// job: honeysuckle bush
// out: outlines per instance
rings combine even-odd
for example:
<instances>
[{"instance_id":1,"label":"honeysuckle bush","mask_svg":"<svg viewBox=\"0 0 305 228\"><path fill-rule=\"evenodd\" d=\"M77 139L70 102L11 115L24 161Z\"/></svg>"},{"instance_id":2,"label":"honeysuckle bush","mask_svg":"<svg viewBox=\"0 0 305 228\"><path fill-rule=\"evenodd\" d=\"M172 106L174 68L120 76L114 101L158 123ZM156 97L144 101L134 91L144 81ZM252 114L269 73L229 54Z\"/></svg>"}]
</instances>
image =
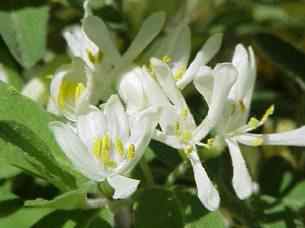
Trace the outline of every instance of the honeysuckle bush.
<instances>
[{"instance_id":1,"label":"honeysuckle bush","mask_svg":"<svg viewBox=\"0 0 305 228\"><path fill-rule=\"evenodd\" d=\"M6 1L0 4L0 144L0 227L14 228L41 227L144 227L304 227L305 190L304 173L305 168L304 83L305 72L304 37L304 4L299 1L219 1L169 1L135 0L37 1Z\"/></svg>"}]
</instances>

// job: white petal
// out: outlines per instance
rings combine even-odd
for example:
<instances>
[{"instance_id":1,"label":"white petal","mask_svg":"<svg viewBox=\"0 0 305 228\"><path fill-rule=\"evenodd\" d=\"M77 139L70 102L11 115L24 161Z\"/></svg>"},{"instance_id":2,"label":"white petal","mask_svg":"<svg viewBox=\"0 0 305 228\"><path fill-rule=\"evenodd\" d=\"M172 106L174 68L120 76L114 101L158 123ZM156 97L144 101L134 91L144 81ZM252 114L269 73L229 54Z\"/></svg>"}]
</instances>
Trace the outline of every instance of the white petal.
<instances>
[{"instance_id":1,"label":"white petal","mask_svg":"<svg viewBox=\"0 0 305 228\"><path fill-rule=\"evenodd\" d=\"M253 86L254 80L252 80L253 76L248 53L244 46L240 44L236 46L232 62L238 71L238 76L237 80L232 89L229 96L232 99L238 101L243 101L246 95Z\"/></svg>"},{"instance_id":2,"label":"white petal","mask_svg":"<svg viewBox=\"0 0 305 228\"><path fill-rule=\"evenodd\" d=\"M203 97L208 105L209 107L211 104L211 102L213 90L214 81L213 72L211 68L207 66L201 66L197 74L194 79L194 86Z\"/></svg>"},{"instance_id":3,"label":"white petal","mask_svg":"<svg viewBox=\"0 0 305 228\"><path fill-rule=\"evenodd\" d=\"M198 197L202 203L208 210L213 211L218 209L219 207L220 202L220 198L218 193L203 167L196 151L193 151L189 158L190 159L194 174L194 176L197 188L197 193Z\"/></svg>"},{"instance_id":4,"label":"white petal","mask_svg":"<svg viewBox=\"0 0 305 228\"><path fill-rule=\"evenodd\" d=\"M138 33L130 46L123 56L124 60L122 61L129 63L135 60L139 55L151 42L159 33L161 30L164 24L165 20L165 14L162 12L157 12L147 18L143 23Z\"/></svg>"},{"instance_id":5,"label":"white petal","mask_svg":"<svg viewBox=\"0 0 305 228\"><path fill-rule=\"evenodd\" d=\"M194 134L194 141L201 141L208 133L215 126L222 116L226 101L230 90L236 79L237 72L235 68L232 64L227 63L223 63L217 65L214 70L214 82L211 103L207 116L197 128Z\"/></svg>"},{"instance_id":6,"label":"white petal","mask_svg":"<svg viewBox=\"0 0 305 228\"><path fill-rule=\"evenodd\" d=\"M220 50L222 42L223 36L223 34L219 33L215 33L217 34L213 34L205 43L201 50L203 54L203 58L202 60L204 64L208 63L217 53Z\"/></svg>"},{"instance_id":7,"label":"white petal","mask_svg":"<svg viewBox=\"0 0 305 228\"><path fill-rule=\"evenodd\" d=\"M152 135L158 122L160 114L160 112L159 108L155 107L151 107L137 115L130 117L134 119L130 122L130 137L127 144L131 144L135 145L135 149L136 153L134 158L129 162L125 164L122 165L118 170L118 172L123 173L121 172L128 173L135 166L142 157L144 152L150 141L152 137Z\"/></svg>"},{"instance_id":8,"label":"white petal","mask_svg":"<svg viewBox=\"0 0 305 228\"><path fill-rule=\"evenodd\" d=\"M60 68L55 74L51 82L50 87L50 95L56 105L58 110L68 119L72 121L76 121L77 115L83 113L87 112L89 106L89 102L91 97L93 84L91 72L86 67L82 60L74 57L72 64L66 65ZM66 100L63 106L59 104L59 99L58 99L61 87L64 80L66 80L77 83L81 83L85 85L85 90L77 100L78 101L70 100Z\"/></svg>"},{"instance_id":9,"label":"white petal","mask_svg":"<svg viewBox=\"0 0 305 228\"><path fill-rule=\"evenodd\" d=\"M28 82L26 83L21 92L21 94L33 100L42 105L45 105L49 96L48 93L47 83L44 82L43 79L39 78L40 77L35 77Z\"/></svg>"},{"instance_id":10,"label":"white petal","mask_svg":"<svg viewBox=\"0 0 305 228\"><path fill-rule=\"evenodd\" d=\"M112 95L104 106L104 112L107 119L108 129L114 140L116 137L120 137L123 141L126 141L129 135L129 128L128 119L123 106L118 96L116 95Z\"/></svg>"},{"instance_id":11,"label":"white petal","mask_svg":"<svg viewBox=\"0 0 305 228\"><path fill-rule=\"evenodd\" d=\"M234 137L238 142L244 144L244 145L253 146L262 146L260 145L264 144L264 139L263 135L259 134L256 134L247 133Z\"/></svg>"},{"instance_id":12,"label":"white petal","mask_svg":"<svg viewBox=\"0 0 305 228\"><path fill-rule=\"evenodd\" d=\"M57 142L60 146L65 154L71 161L77 170L90 179L97 181L101 181L105 178L105 174L99 167L97 162L91 153L87 150L86 146L82 143L80 139L73 131L71 127L67 125L60 122L50 122L49 126L53 133Z\"/></svg>"},{"instance_id":13,"label":"white petal","mask_svg":"<svg viewBox=\"0 0 305 228\"><path fill-rule=\"evenodd\" d=\"M134 179L119 175L113 175L115 176L108 177L107 180L110 185L114 188L114 192L113 199L125 199L129 197L136 191L138 186L140 182L139 180Z\"/></svg>"},{"instance_id":14,"label":"white petal","mask_svg":"<svg viewBox=\"0 0 305 228\"><path fill-rule=\"evenodd\" d=\"M158 37L142 55L143 60L150 59L151 57L155 57L161 59L165 56L168 56L170 59L170 65L174 73L176 73L178 69L181 69L181 67L186 67L188 63L191 51L191 36L189 27L186 24L182 23L177 26L166 29L165 33L162 37Z\"/></svg>"},{"instance_id":15,"label":"white petal","mask_svg":"<svg viewBox=\"0 0 305 228\"><path fill-rule=\"evenodd\" d=\"M246 93L244 100L245 105L246 107L250 107L252 99L254 89L255 85L256 75L256 61L254 52L252 48L253 47L249 47L248 50L249 54L250 72L250 78L248 81L248 82L251 86L250 87ZM248 108L248 112L250 109L251 108Z\"/></svg>"},{"instance_id":16,"label":"white petal","mask_svg":"<svg viewBox=\"0 0 305 228\"><path fill-rule=\"evenodd\" d=\"M245 161L242 155L239 147L236 141L228 139L226 141L227 145L228 144L230 156L231 156L233 168L233 177L232 181L233 187L237 195L240 199L244 199L248 197L252 194L253 187L251 178L248 171Z\"/></svg>"},{"instance_id":17,"label":"white petal","mask_svg":"<svg viewBox=\"0 0 305 228\"><path fill-rule=\"evenodd\" d=\"M174 106L161 106L161 108L160 121L159 121L162 132L168 135L176 135L176 131L177 123L180 122L180 116L177 110Z\"/></svg>"},{"instance_id":18,"label":"white petal","mask_svg":"<svg viewBox=\"0 0 305 228\"><path fill-rule=\"evenodd\" d=\"M142 83L142 77L146 77L142 69L138 67L135 67L130 70L123 74L123 75L119 84L118 89L119 94L122 99L126 105L127 107L127 112L131 114L132 113L143 110L147 106L147 102L145 98L145 95Z\"/></svg>"},{"instance_id":19,"label":"white petal","mask_svg":"<svg viewBox=\"0 0 305 228\"><path fill-rule=\"evenodd\" d=\"M272 145L299 146L305 146L305 126L304 126L297 129L281 133L267 134L263 134L263 144L266 145Z\"/></svg>"},{"instance_id":20,"label":"white petal","mask_svg":"<svg viewBox=\"0 0 305 228\"><path fill-rule=\"evenodd\" d=\"M102 19L95 16L89 16L83 19L83 28L85 33L100 49L104 55L105 60L107 59L111 62L109 63L115 64L119 62L121 58L121 57L113 41L113 39L105 24Z\"/></svg>"},{"instance_id":21,"label":"white petal","mask_svg":"<svg viewBox=\"0 0 305 228\"><path fill-rule=\"evenodd\" d=\"M184 66L187 66L189 59L191 51L191 36L189 27L186 25L180 25L183 26L178 28L174 31L168 31L175 36L175 40L173 39L168 39L169 42L172 42L170 43L165 43L166 47L171 47L171 51L170 49L165 55L169 56L171 59L172 70L174 74L180 69Z\"/></svg>"},{"instance_id":22,"label":"white petal","mask_svg":"<svg viewBox=\"0 0 305 228\"><path fill-rule=\"evenodd\" d=\"M55 103L52 98L50 98L47 105L47 111L55 115L60 115L60 112L57 107Z\"/></svg>"},{"instance_id":23,"label":"white petal","mask_svg":"<svg viewBox=\"0 0 305 228\"><path fill-rule=\"evenodd\" d=\"M77 122L77 130L80 137L83 143L87 146L88 150L92 150L91 149L96 139L98 139L102 138L107 130L107 123L105 115L100 111L92 111L87 114L79 116Z\"/></svg>"},{"instance_id":24,"label":"white petal","mask_svg":"<svg viewBox=\"0 0 305 228\"><path fill-rule=\"evenodd\" d=\"M209 62L215 55L219 50L221 46L223 34L215 34L207 40L201 49L196 55L195 58L190 65L181 80L178 81L177 84L180 89L182 89L191 82L201 66L202 66Z\"/></svg>"},{"instance_id":25,"label":"white petal","mask_svg":"<svg viewBox=\"0 0 305 228\"><path fill-rule=\"evenodd\" d=\"M181 141L177 136L171 135L166 134L158 130L156 130L153 135L153 139L163 143L173 148L178 149L183 149L183 146L180 141Z\"/></svg>"},{"instance_id":26,"label":"white petal","mask_svg":"<svg viewBox=\"0 0 305 228\"><path fill-rule=\"evenodd\" d=\"M142 68L144 74L141 79L142 79L143 90L145 91L145 95L147 96L148 101L150 105L163 106L168 106L171 104L170 103L167 97L164 92L160 87L158 83L151 77L153 76L148 73L146 68Z\"/></svg>"},{"instance_id":27,"label":"white petal","mask_svg":"<svg viewBox=\"0 0 305 228\"><path fill-rule=\"evenodd\" d=\"M63 35L69 47L69 49L74 57L78 57L83 59L90 67L93 67L93 65L89 59L88 55L88 51L90 51L93 55L97 55L99 51L99 48L88 38L79 25L75 25L69 27L64 30Z\"/></svg>"},{"instance_id":28,"label":"white petal","mask_svg":"<svg viewBox=\"0 0 305 228\"><path fill-rule=\"evenodd\" d=\"M150 62L151 62L152 68L155 73L157 79L160 84L160 85L164 92L174 105L178 107L178 109L183 109L186 105L186 103L182 94L178 88L177 89L176 84L172 75L172 73L168 65L159 60L155 58L152 58Z\"/></svg>"}]
</instances>

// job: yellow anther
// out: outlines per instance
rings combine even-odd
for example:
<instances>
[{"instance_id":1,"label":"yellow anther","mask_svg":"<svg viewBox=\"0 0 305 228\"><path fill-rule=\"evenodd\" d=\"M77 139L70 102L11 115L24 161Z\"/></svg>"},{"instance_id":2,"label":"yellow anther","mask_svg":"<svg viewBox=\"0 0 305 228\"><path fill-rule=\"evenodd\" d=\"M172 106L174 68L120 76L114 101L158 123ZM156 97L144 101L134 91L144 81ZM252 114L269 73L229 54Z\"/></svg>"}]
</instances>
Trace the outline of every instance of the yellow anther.
<instances>
[{"instance_id":1,"label":"yellow anther","mask_svg":"<svg viewBox=\"0 0 305 228\"><path fill-rule=\"evenodd\" d=\"M162 57L162 62L167 63L167 64L171 62L172 60L170 56L165 55L165 56Z\"/></svg>"},{"instance_id":2,"label":"yellow anther","mask_svg":"<svg viewBox=\"0 0 305 228\"><path fill-rule=\"evenodd\" d=\"M189 145L184 148L184 152L186 155L190 155L191 154L193 149L191 148L193 147Z\"/></svg>"},{"instance_id":3,"label":"yellow anther","mask_svg":"<svg viewBox=\"0 0 305 228\"><path fill-rule=\"evenodd\" d=\"M183 120L185 120L187 118L188 114L188 109L187 108L183 108L181 111L180 115Z\"/></svg>"},{"instance_id":4,"label":"yellow anther","mask_svg":"<svg viewBox=\"0 0 305 228\"><path fill-rule=\"evenodd\" d=\"M89 61L93 64L96 64L101 63L103 56L102 52L100 51L99 50L96 54L92 53L92 51L88 49L86 50Z\"/></svg>"},{"instance_id":5,"label":"yellow anther","mask_svg":"<svg viewBox=\"0 0 305 228\"><path fill-rule=\"evenodd\" d=\"M258 146L262 145L264 141L262 137L258 137L254 139L251 143L252 146Z\"/></svg>"},{"instance_id":6,"label":"yellow anther","mask_svg":"<svg viewBox=\"0 0 305 228\"><path fill-rule=\"evenodd\" d=\"M100 158L101 155L102 141L101 139L96 139L93 145L93 151L94 155L98 158Z\"/></svg>"},{"instance_id":7,"label":"yellow anther","mask_svg":"<svg viewBox=\"0 0 305 228\"><path fill-rule=\"evenodd\" d=\"M177 70L174 75L174 79L177 81L181 79L186 71L186 67L185 65L181 65Z\"/></svg>"},{"instance_id":8,"label":"yellow anther","mask_svg":"<svg viewBox=\"0 0 305 228\"><path fill-rule=\"evenodd\" d=\"M57 98L59 106L62 107L64 107L67 100L74 101L75 97L75 89L77 84L75 82L67 80L63 80L60 86L58 96Z\"/></svg>"},{"instance_id":9,"label":"yellow anther","mask_svg":"<svg viewBox=\"0 0 305 228\"><path fill-rule=\"evenodd\" d=\"M248 126L251 128L257 128L259 126L260 122L259 120L253 117L252 116L248 122Z\"/></svg>"},{"instance_id":10,"label":"yellow anther","mask_svg":"<svg viewBox=\"0 0 305 228\"><path fill-rule=\"evenodd\" d=\"M94 143L93 148L93 152L95 156L103 162L104 166L108 168L112 168L116 167L116 162L110 159L110 152L111 142L110 138L108 134L105 134L102 138L98 138Z\"/></svg>"},{"instance_id":11,"label":"yellow anther","mask_svg":"<svg viewBox=\"0 0 305 228\"><path fill-rule=\"evenodd\" d=\"M123 157L124 155L124 146L120 138L116 138L115 141L115 149L118 154Z\"/></svg>"},{"instance_id":12,"label":"yellow anther","mask_svg":"<svg viewBox=\"0 0 305 228\"><path fill-rule=\"evenodd\" d=\"M246 111L246 107L243 101L244 100L239 100L238 103L239 107L241 111L241 112L245 112Z\"/></svg>"},{"instance_id":13,"label":"yellow anther","mask_svg":"<svg viewBox=\"0 0 305 228\"><path fill-rule=\"evenodd\" d=\"M127 150L127 159L130 160L134 159L135 155L135 145L133 144L129 144Z\"/></svg>"},{"instance_id":14,"label":"yellow anther","mask_svg":"<svg viewBox=\"0 0 305 228\"><path fill-rule=\"evenodd\" d=\"M177 121L175 124L175 131L176 135L180 135L181 127L179 122Z\"/></svg>"},{"instance_id":15,"label":"yellow anther","mask_svg":"<svg viewBox=\"0 0 305 228\"><path fill-rule=\"evenodd\" d=\"M181 137L181 138L184 143L188 143L191 139L192 137L192 133L190 131L186 130L182 132Z\"/></svg>"},{"instance_id":16,"label":"yellow anther","mask_svg":"<svg viewBox=\"0 0 305 228\"><path fill-rule=\"evenodd\" d=\"M268 118L268 117L274 113L274 105L271 105L265 112L261 119L261 123L262 121L264 123Z\"/></svg>"},{"instance_id":17,"label":"yellow anther","mask_svg":"<svg viewBox=\"0 0 305 228\"><path fill-rule=\"evenodd\" d=\"M83 83L77 83L75 90L75 101L80 98L80 97L85 90L86 89Z\"/></svg>"}]
</instances>

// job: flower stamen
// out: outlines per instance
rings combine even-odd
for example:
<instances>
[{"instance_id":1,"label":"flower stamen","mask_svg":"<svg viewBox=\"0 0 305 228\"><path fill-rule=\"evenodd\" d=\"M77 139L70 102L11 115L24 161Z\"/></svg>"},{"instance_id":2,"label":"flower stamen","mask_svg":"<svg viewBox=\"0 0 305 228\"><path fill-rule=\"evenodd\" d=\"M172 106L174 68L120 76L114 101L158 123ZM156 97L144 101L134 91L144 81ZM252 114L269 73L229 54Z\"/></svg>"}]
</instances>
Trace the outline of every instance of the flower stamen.
<instances>
[{"instance_id":1,"label":"flower stamen","mask_svg":"<svg viewBox=\"0 0 305 228\"><path fill-rule=\"evenodd\" d=\"M185 65L181 65L177 70L174 75L174 79L177 81L181 79L182 79L183 75L185 74L186 70L187 69Z\"/></svg>"},{"instance_id":2,"label":"flower stamen","mask_svg":"<svg viewBox=\"0 0 305 228\"><path fill-rule=\"evenodd\" d=\"M133 144L129 144L127 150L127 159L130 160L134 159L135 157L135 145Z\"/></svg>"}]
</instances>

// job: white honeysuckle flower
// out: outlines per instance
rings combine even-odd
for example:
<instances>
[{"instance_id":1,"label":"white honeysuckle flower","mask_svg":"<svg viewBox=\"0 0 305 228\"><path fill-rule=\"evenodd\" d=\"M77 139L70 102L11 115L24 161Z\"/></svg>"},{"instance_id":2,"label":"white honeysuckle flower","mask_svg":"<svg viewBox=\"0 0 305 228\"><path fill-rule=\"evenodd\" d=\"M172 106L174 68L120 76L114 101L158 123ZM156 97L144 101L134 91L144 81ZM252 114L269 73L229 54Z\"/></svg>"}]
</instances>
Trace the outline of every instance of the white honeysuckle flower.
<instances>
[{"instance_id":1,"label":"white honeysuckle flower","mask_svg":"<svg viewBox=\"0 0 305 228\"><path fill-rule=\"evenodd\" d=\"M72 56L81 58L91 69L94 69L95 65L101 63L102 61L102 53L99 49L86 35L82 29L80 25L75 25L67 28L63 31L63 36L65 39L67 43Z\"/></svg>"},{"instance_id":2,"label":"white honeysuckle flower","mask_svg":"<svg viewBox=\"0 0 305 228\"><path fill-rule=\"evenodd\" d=\"M205 66L217 53L220 49L223 35L218 33L211 36L197 53L193 61L187 66L189 60L190 52L190 44L186 46L187 45L177 42L178 47L175 47L177 51L164 56L162 60L170 66L173 73L173 77L176 81L178 88L182 89L186 87L193 79L201 67ZM186 36L185 40L181 40L181 42L191 42Z\"/></svg>"},{"instance_id":3,"label":"white honeysuckle flower","mask_svg":"<svg viewBox=\"0 0 305 228\"><path fill-rule=\"evenodd\" d=\"M113 94L104 105L101 106L101 110L97 109L78 117L75 129L69 125L59 122L54 122L50 123L50 127L53 132L58 143L61 147L63 151L78 171L93 181L100 182L106 180L114 189L113 199L120 199L129 197L137 188L139 181L126 176L140 160L151 138L154 129L157 123L159 116L158 108L151 107L132 116L128 116L118 96Z\"/></svg>"},{"instance_id":4,"label":"white honeysuckle flower","mask_svg":"<svg viewBox=\"0 0 305 228\"><path fill-rule=\"evenodd\" d=\"M220 114L217 118L216 124L209 120L209 114L205 121L203 121L202 128L194 135L195 140L202 140L207 134L211 124L215 130L215 141L227 144L232 161L233 167L233 177L232 181L233 187L237 195L241 199L245 199L258 189L256 185L252 180L248 171L246 164L239 147L239 143L250 146L271 145L282 145L305 146L305 127L294 130L281 133L269 134L254 134L249 132L256 129L265 123L274 110L273 106L269 107L260 120L253 117L247 122L250 109L250 105L254 88L256 75L256 66L254 53L251 47L247 50L241 45L237 45L233 58L232 63L238 71L238 76L236 81L229 92L227 97L222 102L222 106ZM203 96L209 107L209 113L219 113L219 107L213 106L212 98L211 94L220 93L211 85L217 80L215 75L210 68L204 67L200 71L194 80L195 87ZM209 140L209 144L213 146L213 140Z\"/></svg>"},{"instance_id":5,"label":"white honeysuckle flower","mask_svg":"<svg viewBox=\"0 0 305 228\"><path fill-rule=\"evenodd\" d=\"M44 105L47 103L49 95L49 92L47 82L43 81L45 80L41 78L33 78L28 82L26 83L21 92L21 94L37 102L42 105Z\"/></svg>"},{"instance_id":6,"label":"white honeysuckle flower","mask_svg":"<svg viewBox=\"0 0 305 228\"><path fill-rule=\"evenodd\" d=\"M83 19L82 27L87 37L94 42L103 54L103 58L102 63L97 65L95 70L94 77L95 82L97 85L98 91L94 91L93 96L97 98L93 100L105 100L112 94L116 92L119 83L125 72L129 70L133 65L135 60L160 32L165 21L165 17L164 13L161 12L155 13L150 16L143 22L142 26L131 44L125 52L121 54L117 48L112 35L102 19L92 15L89 15Z\"/></svg>"},{"instance_id":7,"label":"white honeysuckle flower","mask_svg":"<svg viewBox=\"0 0 305 228\"><path fill-rule=\"evenodd\" d=\"M78 115L88 111L90 103L91 96L93 88L93 83L92 74L90 70L81 59L75 58L71 64L61 67L54 75L51 82L50 89L50 96L52 100L50 102L54 107L49 111L56 110L54 114L60 113L68 119L72 121L76 120Z\"/></svg>"},{"instance_id":8,"label":"white honeysuckle flower","mask_svg":"<svg viewBox=\"0 0 305 228\"><path fill-rule=\"evenodd\" d=\"M95 104L101 101L105 101L110 95L115 93L118 87L118 83L126 70L128 70L135 60L147 46L158 34L161 30L165 20L165 16L164 13L155 13L146 19L137 35L126 52L121 55L117 47L113 34L108 30L107 26L102 19L93 15L90 11L89 1L86 1L84 5L86 13L85 17L83 19L82 27L74 26L66 29L63 34L68 44L70 51L74 57L80 57L88 65L92 72L93 77L92 78L94 86L93 90L91 92L91 103Z\"/></svg>"},{"instance_id":9,"label":"white honeysuckle flower","mask_svg":"<svg viewBox=\"0 0 305 228\"><path fill-rule=\"evenodd\" d=\"M170 67L165 62L155 58L152 58L150 63L151 69L136 67L127 73L121 82L120 95L131 111L143 109L151 105L157 105L161 107L161 114L159 122L160 126L160 130L156 130L153 138L172 147L183 151L190 160L192 165L199 198L205 207L210 210L216 210L219 206L220 199L217 191L208 176L202 165L197 153L196 143L193 139L194 132L197 132L197 126L185 100L175 81ZM213 102L215 107L222 105L222 100L228 96L228 93L221 92L230 90L225 88L232 86L237 73L233 65L228 63L217 65L216 70L218 79L215 85L219 94L214 94Z\"/></svg>"}]
</instances>

